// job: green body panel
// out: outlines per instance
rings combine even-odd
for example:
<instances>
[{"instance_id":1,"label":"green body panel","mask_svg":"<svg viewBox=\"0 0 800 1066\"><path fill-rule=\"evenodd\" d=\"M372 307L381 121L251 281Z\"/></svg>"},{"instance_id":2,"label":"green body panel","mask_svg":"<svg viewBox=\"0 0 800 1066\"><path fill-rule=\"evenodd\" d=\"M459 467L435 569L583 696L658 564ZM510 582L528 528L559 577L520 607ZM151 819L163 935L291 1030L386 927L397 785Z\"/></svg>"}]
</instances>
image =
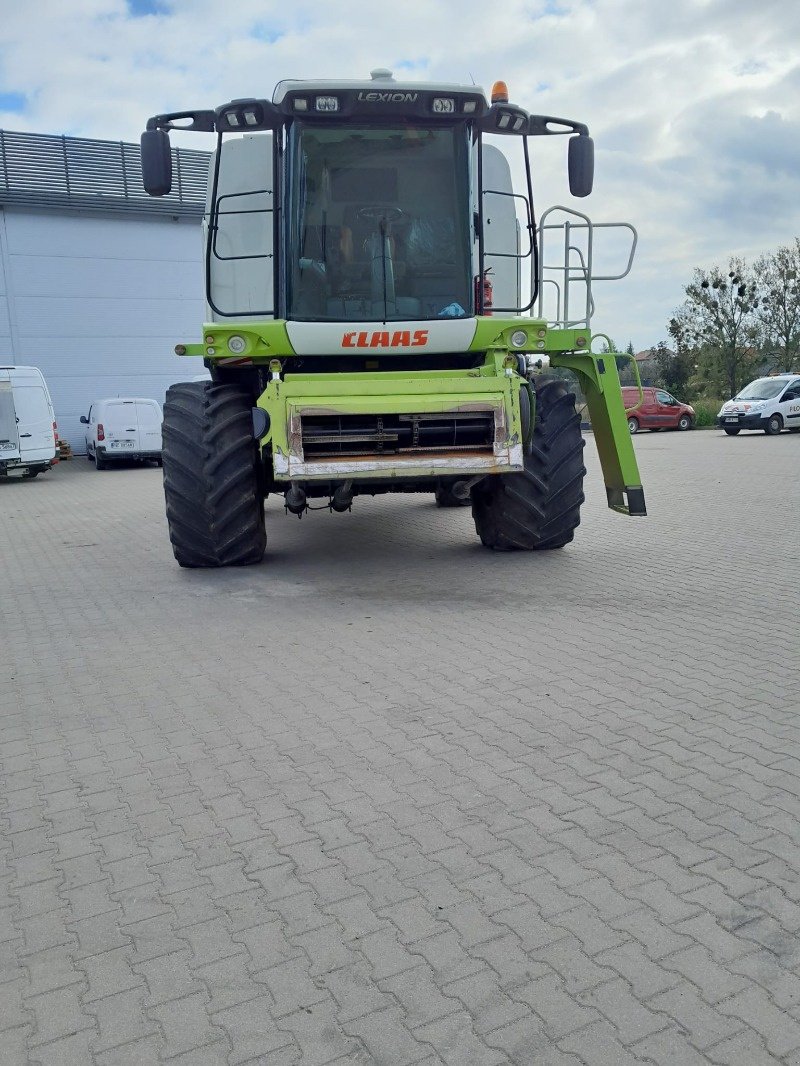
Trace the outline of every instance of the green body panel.
<instances>
[{"instance_id":1,"label":"green body panel","mask_svg":"<svg viewBox=\"0 0 800 1066\"><path fill-rule=\"evenodd\" d=\"M545 321L510 315L478 316L470 352L485 352L484 364L473 370L421 370L317 374L287 373L282 377L274 364L272 377L256 403L268 413L271 426L261 442L280 464L293 454L292 427L301 410L329 414L419 414L479 408L496 411L496 423L502 427L504 458L490 468L455 459L448 465L428 465L418 460L410 472L409 463L384 461L380 469L362 473L356 461L346 473L337 466L336 476L357 478L436 477L447 475L512 472L521 468L520 388L527 383L510 364L520 353L548 355L551 365L577 373L588 405L610 507L624 514L645 514L639 472L628 427L615 358L591 352L591 336L586 329L550 329ZM265 364L295 355L283 320L205 324L202 344L185 345L185 355L199 356L217 365ZM245 350L231 354L226 342L232 334L245 339ZM511 336L524 330L526 336L521 344L512 344ZM316 476L303 471L300 480Z\"/></svg>"},{"instance_id":2,"label":"green body panel","mask_svg":"<svg viewBox=\"0 0 800 1066\"><path fill-rule=\"evenodd\" d=\"M614 354L600 355L588 351L584 352L563 352L551 358L552 365L572 370L578 375L586 399L606 487L609 507L625 514L644 514L641 481L621 392L620 381Z\"/></svg>"}]
</instances>

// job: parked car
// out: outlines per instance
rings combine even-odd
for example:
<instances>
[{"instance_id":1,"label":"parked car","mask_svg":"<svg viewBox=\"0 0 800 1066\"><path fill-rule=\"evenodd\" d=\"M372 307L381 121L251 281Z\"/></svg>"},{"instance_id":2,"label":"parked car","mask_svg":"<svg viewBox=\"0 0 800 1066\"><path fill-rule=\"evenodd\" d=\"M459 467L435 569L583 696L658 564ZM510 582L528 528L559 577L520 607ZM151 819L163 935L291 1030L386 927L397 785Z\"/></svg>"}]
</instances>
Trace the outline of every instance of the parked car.
<instances>
[{"instance_id":1,"label":"parked car","mask_svg":"<svg viewBox=\"0 0 800 1066\"><path fill-rule=\"evenodd\" d=\"M693 427L696 413L691 406L684 404L662 389L651 387L643 387L641 403L638 388L626 386L622 388L623 401L628 415L628 427L632 434L644 429L655 431L662 429L674 429L687 430Z\"/></svg>"},{"instance_id":2,"label":"parked car","mask_svg":"<svg viewBox=\"0 0 800 1066\"><path fill-rule=\"evenodd\" d=\"M153 399L141 398L109 398L92 403L88 414L79 419L86 427L86 442L87 458L94 461L97 469L101 470L116 461L137 459L161 462L161 436L162 412L160 404Z\"/></svg>"},{"instance_id":3,"label":"parked car","mask_svg":"<svg viewBox=\"0 0 800 1066\"><path fill-rule=\"evenodd\" d=\"M731 400L723 404L717 416L717 424L729 435L736 435L742 430L762 430L769 435L778 434L785 428L793 432L800 432L800 377L796 374L781 374L755 380L747 385Z\"/></svg>"},{"instance_id":4,"label":"parked car","mask_svg":"<svg viewBox=\"0 0 800 1066\"><path fill-rule=\"evenodd\" d=\"M57 428L52 401L43 375L38 368L26 366L0 366L0 476L31 479L48 470L57 462Z\"/></svg>"}]
</instances>

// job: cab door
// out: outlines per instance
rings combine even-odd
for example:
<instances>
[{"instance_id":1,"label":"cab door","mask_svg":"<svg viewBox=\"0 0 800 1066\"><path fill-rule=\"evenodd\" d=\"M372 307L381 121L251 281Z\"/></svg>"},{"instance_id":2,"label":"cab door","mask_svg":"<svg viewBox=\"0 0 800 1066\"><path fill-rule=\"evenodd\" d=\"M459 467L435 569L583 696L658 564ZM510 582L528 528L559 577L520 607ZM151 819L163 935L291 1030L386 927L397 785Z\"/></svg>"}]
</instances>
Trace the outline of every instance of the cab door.
<instances>
[{"instance_id":1,"label":"cab door","mask_svg":"<svg viewBox=\"0 0 800 1066\"><path fill-rule=\"evenodd\" d=\"M655 397L654 424L665 428L669 427L674 428L679 420L679 404L670 394L663 390L656 390Z\"/></svg>"},{"instance_id":2,"label":"cab door","mask_svg":"<svg viewBox=\"0 0 800 1066\"><path fill-rule=\"evenodd\" d=\"M784 426L788 429L800 429L800 378L789 383L779 401L778 410L783 419Z\"/></svg>"}]
</instances>

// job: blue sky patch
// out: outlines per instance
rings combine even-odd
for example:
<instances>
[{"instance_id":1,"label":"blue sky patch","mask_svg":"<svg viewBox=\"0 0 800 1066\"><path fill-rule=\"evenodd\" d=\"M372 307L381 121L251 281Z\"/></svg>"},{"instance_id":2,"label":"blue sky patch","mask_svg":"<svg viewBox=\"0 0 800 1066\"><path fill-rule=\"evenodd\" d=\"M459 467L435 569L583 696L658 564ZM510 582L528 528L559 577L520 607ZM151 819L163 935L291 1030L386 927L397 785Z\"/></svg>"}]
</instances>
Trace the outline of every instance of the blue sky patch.
<instances>
[{"instance_id":1,"label":"blue sky patch","mask_svg":"<svg viewBox=\"0 0 800 1066\"><path fill-rule=\"evenodd\" d=\"M151 15L157 15L165 13L168 5L161 0L128 0L128 7L131 14L136 17L141 17Z\"/></svg>"},{"instance_id":2,"label":"blue sky patch","mask_svg":"<svg viewBox=\"0 0 800 1066\"><path fill-rule=\"evenodd\" d=\"M24 94L15 92L0 92L0 111L13 112L23 112L27 103L27 99Z\"/></svg>"}]
</instances>

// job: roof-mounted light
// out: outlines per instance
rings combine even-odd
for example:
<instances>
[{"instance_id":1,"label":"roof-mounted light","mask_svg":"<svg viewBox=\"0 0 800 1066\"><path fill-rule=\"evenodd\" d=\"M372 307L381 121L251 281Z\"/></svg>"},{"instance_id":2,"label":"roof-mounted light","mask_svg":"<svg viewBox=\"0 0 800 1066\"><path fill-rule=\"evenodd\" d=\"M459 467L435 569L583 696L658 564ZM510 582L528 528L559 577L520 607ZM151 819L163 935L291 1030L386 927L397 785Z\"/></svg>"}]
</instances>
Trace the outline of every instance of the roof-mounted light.
<instances>
[{"instance_id":1,"label":"roof-mounted light","mask_svg":"<svg viewBox=\"0 0 800 1066\"><path fill-rule=\"evenodd\" d=\"M308 109L308 100L304 98L295 98L293 102L294 110L300 112L306 112Z\"/></svg>"},{"instance_id":2,"label":"roof-mounted light","mask_svg":"<svg viewBox=\"0 0 800 1066\"><path fill-rule=\"evenodd\" d=\"M452 98L434 97L432 103L432 109L434 113L441 114L451 114L455 112L455 100Z\"/></svg>"},{"instance_id":3,"label":"roof-mounted light","mask_svg":"<svg viewBox=\"0 0 800 1066\"><path fill-rule=\"evenodd\" d=\"M327 113L339 111L339 101L337 97L333 96L318 96L315 100L315 111Z\"/></svg>"},{"instance_id":4,"label":"roof-mounted light","mask_svg":"<svg viewBox=\"0 0 800 1066\"><path fill-rule=\"evenodd\" d=\"M505 82L500 79L493 84L491 95L491 103L507 103L509 100L509 95L507 86Z\"/></svg>"},{"instance_id":5,"label":"roof-mounted light","mask_svg":"<svg viewBox=\"0 0 800 1066\"><path fill-rule=\"evenodd\" d=\"M476 112L477 106L477 101L473 100L466 100L463 105L463 112L466 114L471 114Z\"/></svg>"}]
</instances>

